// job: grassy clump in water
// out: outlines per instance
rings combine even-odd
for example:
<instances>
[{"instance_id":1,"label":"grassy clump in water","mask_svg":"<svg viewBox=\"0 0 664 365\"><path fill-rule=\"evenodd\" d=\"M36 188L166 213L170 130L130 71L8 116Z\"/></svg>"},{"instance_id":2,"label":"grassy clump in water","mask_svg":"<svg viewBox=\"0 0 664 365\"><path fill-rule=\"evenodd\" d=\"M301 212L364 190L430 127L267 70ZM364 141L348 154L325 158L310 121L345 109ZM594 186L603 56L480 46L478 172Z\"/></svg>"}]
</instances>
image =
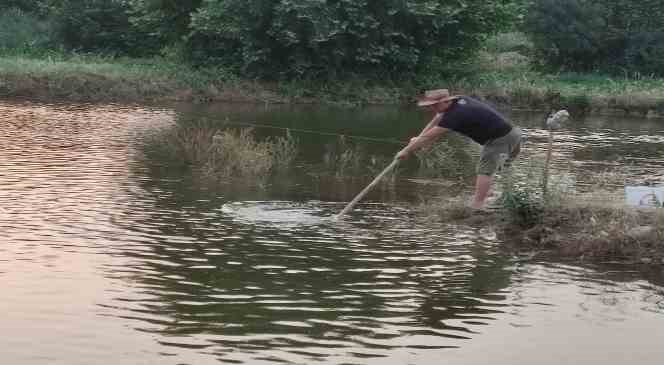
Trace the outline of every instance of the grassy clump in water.
<instances>
[{"instance_id":1,"label":"grassy clump in water","mask_svg":"<svg viewBox=\"0 0 664 365\"><path fill-rule=\"evenodd\" d=\"M297 155L297 142L289 133L284 137L275 137L260 142L256 139L251 129L216 129L198 125L193 126L177 126L158 133L149 139L146 150L149 154L155 154L156 159L166 159L170 166L188 167L199 173L204 177L217 179L251 181L260 184L272 173L285 170L290 166Z\"/></svg>"},{"instance_id":2,"label":"grassy clump in water","mask_svg":"<svg viewBox=\"0 0 664 365\"><path fill-rule=\"evenodd\" d=\"M226 130L216 132L209 147L208 154L203 166L203 172L209 176L215 176L225 178L231 177L252 178L267 176L276 161L272 153L272 145L268 142L259 142L254 139L250 129L244 129L239 131Z\"/></svg>"},{"instance_id":3,"label":"grassy clump in water","mask_svg":"<svg viewBox=\"0 0 664 365\"><path fill-rule=\"evenodd\" d=\"M570 200L563 205L543 210L542 221L528 229L518 232L515 236L521 244L527 247L554 250L566 256L603 258L642 259L659 262L664 258L664 247L661 243L664 236L664 213L661 209L651 210L640 210L615 203L607 203L600 200L579 201L577 196L576 201Z\"/></svg>"},{"instance_id":4,"label":"grassy clump in water","mask_svg":"<svg viewBox=\"0 0 664 365\"><path fill-rule=\"evenodd\" d=\"M377 174L390 164L391 159L388 157L369 154L363 146L352 142L346 136L340 136L335 143L327 145L326 151L323 156L323 164L327 170L332 171L336 179L359 178L365 179L368 176L372 176ZM396 176L394 171L381 180L381 184L390 183L394 183Z\"/></svg>"},{"instance_id":5,"label":"grassy clump in water","mask_svg":"<svg viewBox=\"0 0 664 365\"><path fill-rule=\"evenodd\" d=\"M521 184L515 183L513 176L507 175L502 182L501 213L505 218L500 229L507 239L530 249L552 250L564 256L629 259L634 260L640 259L659 262L664 258L664 247L661 243L664 236L664 209L641 210L627 206L611 192L606 190L607 181L622 178L614 174L602 173L603 178L597 180L590 186L584 188L592 193L576 192L574 181L570 181L569 175L564 173L550 176L543 176L549 171L542 167L531 165L526 171L527 178ZM542 181L548 181L548 186L541 186Z\"/></svg>"},{"instance_id":6,"label":"grassy clump in water","mask_svg":"<svg viewBox=\"0 0 664 365\"><path fill-rule=\"evenodd\" d=\"M550 162L553 149L554 131L569 118L569 112L562 110L546 119L550 129L548 149L544 161L538 157L531 158L519 170L508 168L501 172L499 179L501 195L497 201L499 209L492 214L480 215L466 207L457 200L439 209L444 220L453 220L476 224L495 224L507 242L516 243L518 248L554 250L561 254L588 257L640 259L646 262L664 263L664 215L663 207L658 201L654 210L646 211L628 207L612 198L610 194L602 194L603 189L611 185L611 181L620 180L625 181L624 176L604 173L596 175L595 186L590 188L592 195L579 194L576 190L576 179L573 175L562 173L552 174Z\"/></svg>"},{"instance_id":7,"label":"grassy clump in water","mask_svg":"<svg viewBox=\"0 0 664 365\"><path fill-rule=\"evenodd\" d=\"M358 172L360 172L367 155L359 146L351 144L344 136L340 136L335 144L328 145L327 150L323 157L323 164L329 169L335 172L335 176L339 178L350 176L356 176Z\"/></svg>"},{"instance_id":8,"label":"grassy clump in water","mask_svg":"<svg viewBox=\"0 0 664 365\"><path fill-rule=\"evenodd\" d=\"M555 255L588 259L619 259L633 262L664 263L664 208L641 209L625 206L622 199L617 199L614 193L604 190L606 181L598 181L598 185L585 187L590 193L576 192L566 175L549 176L550 184L545 195L541 185L542 179L535 176L543 170L535 165L523 169L524 175L517 178L506 176L501 177L501 197L498 201L497 209L479 213L469 208L467 203L470 199L456 199L436 202L436 212L443 221L482 226L493 226L504 241L515 249L551 253Z\"/></svg>"}]
</instances>

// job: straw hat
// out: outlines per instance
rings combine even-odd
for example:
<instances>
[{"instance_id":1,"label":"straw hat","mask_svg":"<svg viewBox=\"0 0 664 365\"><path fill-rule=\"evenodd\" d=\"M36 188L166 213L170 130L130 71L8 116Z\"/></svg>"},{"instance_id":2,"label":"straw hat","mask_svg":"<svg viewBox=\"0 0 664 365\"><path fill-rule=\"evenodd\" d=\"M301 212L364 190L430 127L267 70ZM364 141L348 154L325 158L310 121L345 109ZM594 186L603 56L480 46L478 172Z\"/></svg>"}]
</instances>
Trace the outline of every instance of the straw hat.
<instances>
[{"instance_id":1,"label":"straw hat","mask_svg":"<svg viewBox=\"0 0 664 365\"><path fill-rule=\"evenodd\" d=\"M427 106L436 104L447 101L452 100L459 98L458 96L451 96L448 89L437 89L435 90L431 90L425 91L424 96L419 99L417 103L418 106Z\"/></svg>"}]
</instances>

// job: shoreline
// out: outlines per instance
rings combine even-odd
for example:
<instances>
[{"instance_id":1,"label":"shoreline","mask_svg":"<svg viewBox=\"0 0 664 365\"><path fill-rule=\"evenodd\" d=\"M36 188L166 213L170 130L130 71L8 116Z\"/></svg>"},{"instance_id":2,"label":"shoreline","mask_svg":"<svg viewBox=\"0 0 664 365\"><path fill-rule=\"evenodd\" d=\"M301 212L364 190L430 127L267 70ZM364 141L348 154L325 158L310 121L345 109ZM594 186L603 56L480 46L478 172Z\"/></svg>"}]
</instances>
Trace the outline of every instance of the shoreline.
<instances>
[{"instance_id":1,"label":"shoreline","mask_svg":"<svg viewBox=\"0 0 664 365\"><path fill-rule=\"evenodd\" d=\"M473 227L491 227L502 242L501 246L509 253L520 257L561 259L579 262L594 263L608 262L629 265L646 265L656 267L664 267L664 244L661 239L664 234L664 229L661 222L662 214L658 209L642 210L614 206L588 205L586 206L570 206L562 212L546 212L542 221L535 224L525 226L513 223L508 213L501 209L477 215L464 207L448 206L448 211L440 211L439 219L441 223L461 224Z\"/></svg>"},{"instance_id":2,"label":"shoreline","mask_svg":"<svg viewBox=\"0 0 664 365\"><path fill-rule=\"evenodd\" d=\"M121 102L136 103L181 102L203 103L218 102L239 102L267 104L315 104L354 107L368 105L402 105L411 103L420 90L411 83L380 83L372 80L294 81L274 82L242 79L219 70L193 70L185 66L154 60L139 62L135 60L114 61L94 59L83 59L59 61L0 56L0 99L23 99L53 102ZM443 85L456 93L480 97L500 107L537 111L567 109L578 115L620 115L650 118L664 118L664 79L632 80L596 76L585 86L577 80L565 81L569 77L546 75L532 72L522 73L515 70L479 70L478 79L460 79L456 81L432 80L428 86Z\"/></svg>"}]
</instances>

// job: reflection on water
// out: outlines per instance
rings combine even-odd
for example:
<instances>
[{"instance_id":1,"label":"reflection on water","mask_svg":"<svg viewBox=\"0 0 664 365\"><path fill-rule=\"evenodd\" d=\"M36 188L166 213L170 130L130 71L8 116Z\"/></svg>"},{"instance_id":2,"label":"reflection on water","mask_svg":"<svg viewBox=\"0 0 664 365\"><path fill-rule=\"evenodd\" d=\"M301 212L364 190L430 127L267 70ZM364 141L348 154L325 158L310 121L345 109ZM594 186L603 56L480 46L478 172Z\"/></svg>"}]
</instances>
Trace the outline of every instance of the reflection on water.
<instances>
[{"instance_id":1,"label":"reflection on water","mask_svg":"<svg viewBox=\"0 0 664 365\"><path fill-rule=\"evenodd\" d=\"M342 222L331 219L366 181L353 181L307 172L321 167L326 139L300 137L307 152L296 169L262 190L200 183L184 173L161 168L168 162L146 160L140 148L144 135L207 114L293 126L306 121L334 131L330 113L306 113L307 118L293 110L252 113L224 109L190 112L124 106L0 104L0 226L4 239L0 247L0 282L2 286L0 343L5 363L17 364L164 363L172 364L261 363L431 364L445 362L457 364L500 363L586 363L619 364L630 358L642 364L658 363L664 353L659 343L664 326L664 283L659 268L648 272L624 267L582 267L523 261L503 255L492 229L441 225L413 213L408 204L420 198L467 189L466 182L454 180L453 184L415 184L417 169L405 167L392 187L377 190ZM654 167L662 160L660 125L589 120L557 135L556 164L582 181L592 173L608 168L625 170L630 180L662 182ZM381 133L404 139L421 125L419 116L406 111L382 111L349 121L339 121L339 132L370 133L381 122ZM525 126L531 136L526 154L543 154L546 135L534 117ZM371 150L389 157L395 145ZM344 189L343 199L333 199Z\"/></svg>"},{"instance_id":2,"label":"reflection on water","mask_svg":"<svg viewBox=\"0 0 664 365\"><path fill-rule=\"evenodd\" d=\"M332 216L339 206L334 206L325 210L321 202L311 202L298 204L288 201L244 201L224 204L220 209L220 211L234 221L239 223L248 224L257 224L279 226L288 226L292 225L305 226L310 226L319 225L332 220Z\"/></svg>"}]
</instances>

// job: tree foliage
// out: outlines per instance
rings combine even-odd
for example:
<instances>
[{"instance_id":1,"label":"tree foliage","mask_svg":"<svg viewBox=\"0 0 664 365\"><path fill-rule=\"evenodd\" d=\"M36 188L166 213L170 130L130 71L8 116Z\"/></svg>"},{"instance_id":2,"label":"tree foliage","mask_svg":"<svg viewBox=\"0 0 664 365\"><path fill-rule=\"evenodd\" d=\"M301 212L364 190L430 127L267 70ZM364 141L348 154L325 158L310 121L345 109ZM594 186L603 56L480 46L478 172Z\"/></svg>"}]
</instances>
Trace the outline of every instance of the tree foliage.
<instances>
[{"instance_id":1,"label":"tree foliage","mask_svg":"<svg viewBox=\"0 0 664 365\"><path fill-rule=\"evenodd\" d=\"M327 74L341 70L395 72L412 71L434 59L452 60L466 56L477 48L486 35L496 31L513 19L513 1L457 0L204 0L200 9L192 15L191 45L195 55L231 62L250 72L260 72L266 74Z\"/></svg>"},{"instance_id":2,"label":"tree foliage","mask_svg":"<svg viewBox=\"0 0 664 365\"><path fill-rule=\"evenodd\" d=\"M51 24L46 21L41 19L34 13L22 10L22 8L12 7L4 10L0 14L0 51L12 50L16 52L37 54L39 52L50 48L56 43L52 37Z\"/></svg>"},{"instance_id":3,"label":"tree foliage","mask_svg":"<svg viewBox=\"0 0 664 365\"><path fill-rule=\"evenodd\" d=\"M540 62L550 66L582 71L597 70L624 70L645 73L655 73L664 74L664 9L664 2L656 0L533 0L524 26L532 37Z\"/></svg>"},{"instance_id":4,"label":"tree foliage","mask_svg":"<svg viewBox=\"0 0 664 365\"><path fill-rule=\"evenodd\" d=\"M176 0L127 0L131 23L135 27L156 40L163 46L183 41L190 32L190 24L191 14L199 9L203 0L190 0L186 1Z\"/></svg>"},{"instance_id":5,"label":"tree foliage","mask_svg":"<svg viewBox=\"0 0 664 365\"><path fill-rule=\"evenodd\" d=\"M65 48L86 52L97 52L121 55L140 56L149 54L159 46L152 39L135 27L130 21L130 3L125 0L46 0L47 15L54 19L57 24L58 35Z\"/></svg>"},{"instance_id":6,"label":"tree foliage","mask_svg":"<svg viewBox=\"0 0 664 365\"><path fill-rule=\"evenodd\" d=\"M22 11L29 12L37 12L43 5L43 1L39 0L3 0L0 4L0 9L18 9Z\"/></svg>"},{"instance_id":7,"label":"tree foliage","mask_svg":"<svg viewBox=\"0 0 664 365\"><path fill-rule=\"evenodd\" d=\"M114 54L141 56L159 53L169 54L172 49L179 50L178 55L197 64L221 64L234 67L248 74L267 77L296 76L314 77L353 73L358 74L398 75L419 70L433 64L449 64L472 54L486 37L513 24L518 15L517 5L525 0L191 0L7 0L16 6L31 7L28 11L40 11L55 19L62 42L66 48L88 52L108 52Z\"/></svg>"}]
</instances>

